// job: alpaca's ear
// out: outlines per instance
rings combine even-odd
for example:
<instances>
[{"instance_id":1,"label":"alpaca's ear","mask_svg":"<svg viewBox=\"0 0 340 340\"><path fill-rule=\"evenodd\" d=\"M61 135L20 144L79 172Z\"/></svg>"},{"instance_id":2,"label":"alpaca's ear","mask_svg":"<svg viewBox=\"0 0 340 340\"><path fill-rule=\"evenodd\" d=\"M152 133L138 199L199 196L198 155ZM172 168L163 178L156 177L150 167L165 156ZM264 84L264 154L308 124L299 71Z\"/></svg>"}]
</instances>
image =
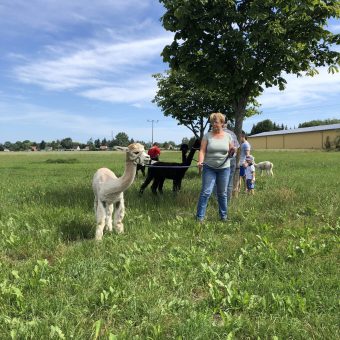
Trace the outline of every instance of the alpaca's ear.
<instances>
[{"instance_id":1,"label":"alpaca's ear","mask_svg":"<svg viewBox=\"0 0 340 340\"><path fill-rule=\"evenodd\" d=\"M128 151L128 147L116 146L114 146L114 150L126 151L127 152Z\"/></svg>"}]
</instances>

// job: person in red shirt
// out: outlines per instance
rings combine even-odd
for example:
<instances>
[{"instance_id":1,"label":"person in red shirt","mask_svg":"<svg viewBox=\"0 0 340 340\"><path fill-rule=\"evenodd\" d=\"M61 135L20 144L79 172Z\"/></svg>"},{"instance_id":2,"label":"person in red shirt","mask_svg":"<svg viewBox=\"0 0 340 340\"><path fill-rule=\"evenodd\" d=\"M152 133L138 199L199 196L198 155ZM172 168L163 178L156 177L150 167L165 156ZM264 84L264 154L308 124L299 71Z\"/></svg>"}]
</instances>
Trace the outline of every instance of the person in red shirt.
<instances>
[{"instance_id":1,"label":"person in red shirt","mask_svg":"<svg viewBox=\"0 0 340 340\"><path fill-rule=\"evenodd\" d=\"M151 160L159 161L159 156L161 152L160 153L160 148L159 148L157 143L153 143L153 146L148 150L148 154L151 158Z\"/></svg>"}]
</instances>

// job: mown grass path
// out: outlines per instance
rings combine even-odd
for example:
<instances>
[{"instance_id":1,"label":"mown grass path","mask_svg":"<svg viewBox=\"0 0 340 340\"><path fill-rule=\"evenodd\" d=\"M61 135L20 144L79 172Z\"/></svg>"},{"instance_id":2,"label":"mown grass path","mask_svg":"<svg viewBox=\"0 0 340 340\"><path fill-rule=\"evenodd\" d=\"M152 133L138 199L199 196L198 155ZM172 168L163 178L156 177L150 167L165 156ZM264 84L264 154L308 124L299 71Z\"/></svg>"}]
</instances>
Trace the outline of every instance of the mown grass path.
<instances>
[{"instance_id":1,"label":"mown grass path","mask_svg":"<svg viewBox=\"0 0 340 340\"><path fill-rule=\"evenodd\" d=\"M2 339L207 339L339 339L339 311L340 170L340 153L312 152L281 152L259 151L254 153L257 161L269 160L274 163L275 178L257 177L256 192L254 198L243 194L230 205L229 222L223 223L218 221L216 200L210 199L206 224L198 224L193 220L200 188L200 180L196 169L190 168L183 183L181 193L173 196L170 182L166 183L163 196L154 198L148 188L141 199L137 193L143 177L138 178L125 194L127 210L124 235L105 234L102 243L96 243L93 239L95 226L91 180L96 169L103 166L110 168L120 176L124 168L124 155L118 152L88 153L0 153L0 333ZM180 160L180 154L175 152L162 153L162 160Z\"/></svg>"}]
</instances>

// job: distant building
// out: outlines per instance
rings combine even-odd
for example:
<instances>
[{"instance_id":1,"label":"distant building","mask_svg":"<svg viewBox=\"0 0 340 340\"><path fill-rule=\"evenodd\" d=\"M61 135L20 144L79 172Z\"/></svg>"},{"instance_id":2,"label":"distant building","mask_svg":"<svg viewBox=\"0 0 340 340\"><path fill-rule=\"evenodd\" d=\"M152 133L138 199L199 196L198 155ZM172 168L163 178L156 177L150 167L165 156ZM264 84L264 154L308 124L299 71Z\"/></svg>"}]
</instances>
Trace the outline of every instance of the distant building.
<instances>
[{"instance_id":1,"label":"distant building","mask_svg":"<svg viewBox=\"0 0 340 340\"><path fill-rule=\"evenodd\" d=\"M30 150L33 151L38 151L37 146L31 146Z\"/></svg>"},{"instance_id":2,"label":"distant building","mask_svg":"<svg viewBox=\"0 0 340 340\"><path fill-rule=\"evenodd\" d=\"M100 146L99 150L100 148L100 151L107 151L108 150L108 146L104 145Z\"/></svg>"},{"instance_id":3,"label":"distant building","mask_svg":"<svg viewBox=\"0 0 340 340\"><path fill-rule=\"evenodd\" d=\"M248 137L248 140L254 149L325 149L325 145L328 141L332 143L336 137L340 136L340 124L331 124L329 125L323 125L311 127L265 132L253 135Z\"/></svg>"}]
</instances>

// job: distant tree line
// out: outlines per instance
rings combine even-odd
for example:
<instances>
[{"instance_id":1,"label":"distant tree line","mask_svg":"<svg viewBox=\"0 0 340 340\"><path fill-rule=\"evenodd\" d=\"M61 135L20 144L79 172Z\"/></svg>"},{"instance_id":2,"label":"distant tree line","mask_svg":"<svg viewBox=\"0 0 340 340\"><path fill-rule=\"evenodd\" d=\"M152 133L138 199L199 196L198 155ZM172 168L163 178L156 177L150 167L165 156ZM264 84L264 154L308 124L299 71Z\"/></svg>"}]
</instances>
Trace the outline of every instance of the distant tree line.
<instances>
[{"instance_id":1,"label":"distant tree line","mask_svg":"<svg viewBox=\"0 0 340 340\"><path fill-rule=\"evenodd\" d=\"M38 150L72 150L78 148L83 149L87 148L91 151L100 150L101 146L106 146L109 148L116 146L126 146L137 141L142 144L147 148L151 148L151 142L146 142L138 140L130 139L128 135L124 132L120 132L112 139L94 139L90 138L86 143L82 143L74 141L69 137L59 140L59 139L49 142L43 140L39 143L27 140L21 141L17 141L13 143L7 140L4 144L0 143L0 151L4 151L6 149L10 151L25 151L30 150L34 147ZM267 119L253 125L250 134L252 135L264 132L283 130L288 130L287 125L277 124L268 119ZM302 123L297 126L300 128L324 125L335 124L340 123L340 119L328 119L324 120L314 120ZM179 146L173 141L164 141L166 142L158 143L160 147L165 149L174 148ZM194 144L195 137L189 138L183 137L182 142L190 145Z\"/></svg>"},{"instance_id":2,"label":"distant tree line","mask_svg":"<svg viewBox=\"0 0 340 340\"><path fill-rule=\"evenodd\" d=\"M267 119L255 124L254 124L251 130L250 134L252 135L264 132L283 130L288 130L288 128L286 124L285 126L282 124L277 124L269 119ZM315 126L323 125L327 125L340 123L340 119L328 119L324 120L314 120L298 124L298 128L312 127Z\"/></svg>"},{"instance_id":3,"label":"distant tree line","mask_svg":"<svg viewBox=\"0 0 340 340\"><path fill-rule=\"evenodd\" d=\"M302 123L298 125L298 128L312 127L314 126L325 125L336 124L340 123L340 119L328 119L324 120L313 120L308 122Z\"/></svg>"},{"instance_id":4,"label":"distant tree line","mask_svg":"<svg viewBox=\"0 0 340 340\"><path fill-rule=\"evenodd\" d=\"M4 151L6 149L10 151L26 151L35 148L38 150L44 150L52 148L54 150L62 150L75 149L79 146L81 148L85 148L86 144L75 142L69 137L61 140L58 139L54 141L48 142L43 140L39 143L33 141L27 140L21 141L17 141L14 143L7 141L3 144L0 143L0 151Z\"/></svg>"},{"instance_id":5,"label":"distant tree line","mask_svg":"<svg viewBox=\"0 0 340 340\"><path fill-rule=\"evenodd\" d=\"M69 137L59 140L59 139L49 142L43 140L39 143L30 140L18 141L14 143L7 141L4 144L0 143L0 151L4 151L6 149L10 151L26 151L34 149L41 150L73 150L78 148L83 149L87 149L91 151L100 150L102 146L106 146L109 148L116 146L126 146L132 143L137 142L143 144L147 148L151 148L151 142L147 142L131 139L129 137L125 132L119 132L112 140L104 138L105 139L98 139L93 140L91 137L86 143L81 143L73 140ZM177 146L174 141L168 141L158 144L162 148L168 149ZM187 140L189 143L189 139L185 138L182 140Z\"/></svg>"},{"instance_id":6,"label":"distant tree line","mask_svg":"<svg viewBox=\"0 0 340 340\"><path fill-rule=\"evenodd\" d=\"M275 131L288 129L288 127L283 125L284 124L277 124L269 119L267 119L253 125L252 129L250 134L252 135L264 132Z\"/></svg>"}]
</instances>

